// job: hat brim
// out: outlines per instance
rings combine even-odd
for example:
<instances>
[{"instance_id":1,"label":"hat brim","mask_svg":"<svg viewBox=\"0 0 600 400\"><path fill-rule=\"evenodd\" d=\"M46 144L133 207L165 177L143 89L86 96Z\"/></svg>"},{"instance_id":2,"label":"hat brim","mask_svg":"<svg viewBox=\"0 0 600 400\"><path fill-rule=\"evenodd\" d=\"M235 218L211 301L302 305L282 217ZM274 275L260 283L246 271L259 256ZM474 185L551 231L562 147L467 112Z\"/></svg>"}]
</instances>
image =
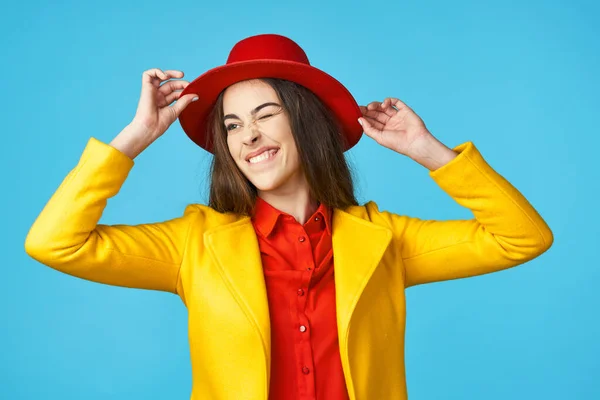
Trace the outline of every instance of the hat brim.
<instances>
[{"instance_id":1,"label":"hat brim","mask_svg":"<svg viewBox=\"0 0 600 400\"><path fill-rule=\"evenodd\" d=\"M362 114L356 101L344 85L328 74L316 68L306 64L282 60L254 60L229 64L212 69L195 79L182 91L181 96L193 93L198 94L198 100L189 104L179 116L180 123L184 131L193 142L212 153L212 142L207 124L209 115L220 93L229 86L244 80L263 78L277 78L293 81L312 91L331 111L338 120L346 140L346 150L352 148L359 140L363 132L362 126L358 123L358 119Z\"/></svg>"}]
</instances>

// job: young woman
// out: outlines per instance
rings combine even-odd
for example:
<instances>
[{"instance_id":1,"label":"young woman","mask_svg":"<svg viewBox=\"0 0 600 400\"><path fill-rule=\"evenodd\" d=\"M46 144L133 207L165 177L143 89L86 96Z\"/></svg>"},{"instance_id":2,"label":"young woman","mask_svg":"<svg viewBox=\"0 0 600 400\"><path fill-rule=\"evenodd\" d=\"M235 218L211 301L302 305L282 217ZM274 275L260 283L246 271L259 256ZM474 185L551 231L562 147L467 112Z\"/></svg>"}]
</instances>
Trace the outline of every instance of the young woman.
<instances>
[{"instance_id":1,"label":"young woman","mask_svg":"<svg viewBox=\"0 0 600 400\"><path fill-rule=\"evenodd\" d=\"M232 49L226 65L213 69L188 84L180 71L149 70L143 73L141 98L133 121L108 145L91 137L77 165L67 176L31 228L25 244L27 254L58 271L105 284L166 291L178 294L188 309L193 382L192 399L407 399L404 363L405 289L410 286L489 273L521 264L548 250L554 238L548 226L523 195L488 165L471 141L450 149L435 139L412 109L394 97L361 108L340 82L310 65L303 50L290 39L276 35L261 35L244 39ZM182 216L164 222L132 226L97 224L109 198L117 194L139 154L166 131L178 117L189 138L214 155L209 205L189 204ZM363 132L380 144L410 158L429 169L431 178L457 202L473 211L473 220L431 221L380 211L374 201L360 206L354 197L352 181L343 153L357 143Z\"/></svg>"}]
</instances>

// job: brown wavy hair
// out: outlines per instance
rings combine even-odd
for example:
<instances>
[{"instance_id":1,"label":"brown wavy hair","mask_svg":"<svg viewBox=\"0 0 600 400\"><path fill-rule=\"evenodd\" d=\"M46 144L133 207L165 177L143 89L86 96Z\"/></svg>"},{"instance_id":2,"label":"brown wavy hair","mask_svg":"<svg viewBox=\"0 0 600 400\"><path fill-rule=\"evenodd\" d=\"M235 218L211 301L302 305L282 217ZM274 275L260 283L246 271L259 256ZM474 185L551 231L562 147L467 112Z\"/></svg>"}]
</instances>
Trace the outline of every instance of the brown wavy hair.
<instances>
[{"instance_id":1,"label":"brown wavy hair","mask_svg":"<svg viewBox=\"0 0 600 400\"><path fill-rule=\"evenodd\" d=\"M336 119L326 106L311 91L300 85L293 82L279 79L264 78L260 80L271 86L276 92L289 119L293 136L298 150L300 162L310 188L310 194L316 201L330 207L344 209L349 206L358 204L355 197L352 175L344 154L344 150L346 143ZM209 201L209 206L220 212L230 212L250 216L257 198L257 189L240 171L230 153L227 142L227 133L223 121L223 91L219 97L211 113L209 126L212 132L209 136L213 142L213 158L210 170L211 177Z\"/></svg>"}]
</instances>

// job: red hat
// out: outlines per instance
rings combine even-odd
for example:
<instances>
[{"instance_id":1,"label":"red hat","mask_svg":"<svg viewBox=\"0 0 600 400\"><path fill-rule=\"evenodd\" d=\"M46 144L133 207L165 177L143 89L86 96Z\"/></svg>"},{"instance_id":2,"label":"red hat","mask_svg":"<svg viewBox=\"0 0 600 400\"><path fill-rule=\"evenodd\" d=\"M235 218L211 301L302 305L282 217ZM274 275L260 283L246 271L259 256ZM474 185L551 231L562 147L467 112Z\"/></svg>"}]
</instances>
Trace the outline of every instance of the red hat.
<instances>
[{"instance_id":1,"label":"red hat","mask_svg":"<svg viewBox=\"0 0 600 400\"><path fill-rule=\"evenodd\" d=\"M178 117L184 131L196 144L212 153L212 142L207 131L207 119L220 93L229 86L244 80L260 78L278 78L295 82L309 89L329 108L340 124L347 141L346 151L359 141L363 131L358 119L362 114L356 101L346 88L334 78L311 65L303 49L289 38L280 35L267 34L249 37L238 42L231 51L225 65L211 69L194 80L182 91L181 96L193 93L197 94L200 99L189 104Z\"/></svg>"}]
</instances>

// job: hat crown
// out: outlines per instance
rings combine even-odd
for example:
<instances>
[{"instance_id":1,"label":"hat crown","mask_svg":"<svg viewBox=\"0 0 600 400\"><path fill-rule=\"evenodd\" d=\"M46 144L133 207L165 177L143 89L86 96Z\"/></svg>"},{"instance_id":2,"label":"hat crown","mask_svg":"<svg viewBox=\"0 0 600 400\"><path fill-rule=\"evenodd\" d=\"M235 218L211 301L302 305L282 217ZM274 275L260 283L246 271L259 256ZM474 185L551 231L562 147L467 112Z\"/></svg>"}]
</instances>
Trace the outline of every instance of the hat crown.
<instances>
[{"instance_id":1,"label":"hat crown","mask_svg":"<svg viewBox=\"0 0 600 400\"><path fill-rule=\"evenodd\" d=\"M281 60L301 63L310 65L307 55L301 47L292 40L284 36L273 34L264 34L246 38L237 43L232 49L227 60L227 64L247 61L262 60Z\"/></svg>"}]
</instances>

